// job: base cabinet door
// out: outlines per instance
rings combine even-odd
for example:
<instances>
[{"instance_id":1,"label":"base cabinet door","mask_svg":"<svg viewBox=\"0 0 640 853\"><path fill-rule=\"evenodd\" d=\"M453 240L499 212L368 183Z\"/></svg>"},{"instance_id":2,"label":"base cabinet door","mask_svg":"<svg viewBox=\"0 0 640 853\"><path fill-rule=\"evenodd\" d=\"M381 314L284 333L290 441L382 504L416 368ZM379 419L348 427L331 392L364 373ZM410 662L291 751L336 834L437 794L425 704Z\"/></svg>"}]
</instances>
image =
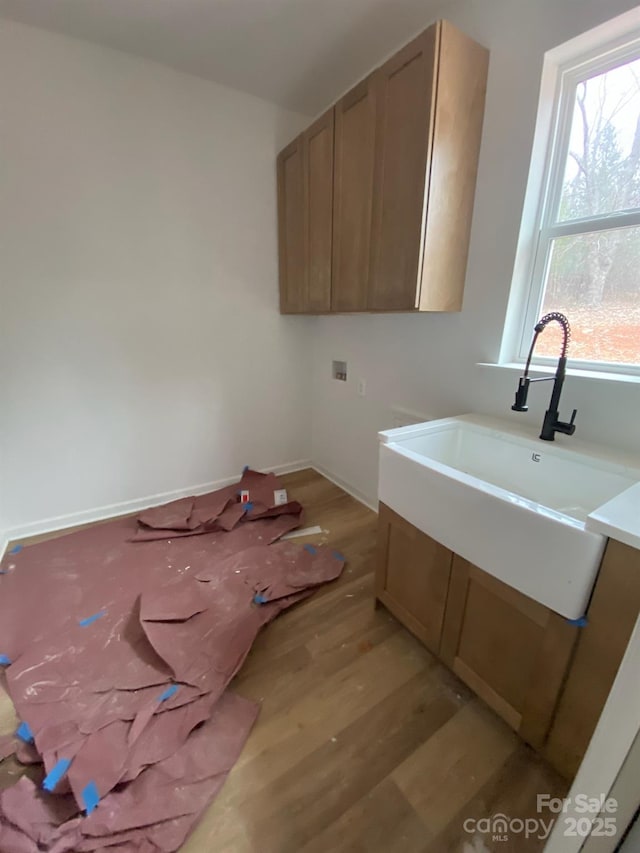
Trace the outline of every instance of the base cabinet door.
<instances>
[{"instance_id":1,"label":"base cabinet door","mask_svg":"<svg viewBox=\"0 0 640 853\"><path fill-rule=\"evenodd\" d=\"M381 503L379 514L378 539L378 558L376 574L376 597L436 655L439 651L453 554Z\"/></svg>"},{"instance_id":2,"label":"base cabinet door","mask_svg":"<svg viewBox=\"0 0 640 853\"><path fill-rule=\"evenodd\" d=\"M562 617L454 554L440 654L445 663L531 745L539 749L545 741L579 630Z\"/></svg>"}]
</instances>

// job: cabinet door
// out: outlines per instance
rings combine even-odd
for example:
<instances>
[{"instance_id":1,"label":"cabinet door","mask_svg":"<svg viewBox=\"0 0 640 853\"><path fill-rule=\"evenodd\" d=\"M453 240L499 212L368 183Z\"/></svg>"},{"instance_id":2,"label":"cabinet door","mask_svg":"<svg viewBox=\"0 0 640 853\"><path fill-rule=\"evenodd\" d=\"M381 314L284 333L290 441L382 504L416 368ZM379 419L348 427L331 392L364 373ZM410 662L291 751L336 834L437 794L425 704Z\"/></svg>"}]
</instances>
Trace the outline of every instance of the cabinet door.
<instances>
[{"instance_id":1,"label":"cabinet door","mask_svg":"<svg viewBox=\"0 0 640 853\"><path fill-rule=\"evenodd\" d=\"M376 597L411 631L436 655L439 651L451 567L452 553L384 505L380 504L378 527L378 551L376 577Z\"/></svg>"},{"instance_id":2,"label":"cabinet door","mask_svg":"<svg viewBox=\"0 0 640 853\"><path fill-rule=\"evenodd\" d=\"M375 76L373 75L352 89L335 107L334 218L333 223L333 272L331 310L337 312L366 311L369 275L374 168L376 104Z\"/></svg>"},{"instance_id":3,"label":"cabinet door","mask_svg":"<svg viewBox=\"0 0 640 853\"><path fill-rule=\"evenodd\" d=\"M441 657L466 684L501 716L530 744L538 748L544 743L577 635L577 628L557 614L477 568L458 556L454 555L441 648Z\"/></svg>"},{"instance_id":4,"label":"cabinet door","mask_svg":"<svg viewBox=\"0 0 640 853\"><path fill-rule=\"evenodd\" d=\"M305 226L307 287L305 309L311 312L329 312L331 303L332 251L333 184L334 125L334 112L333 107L304 133L304 168L305 184L304 205L306 221Z\"/></svg>"},{"instance_id":5,"label":"cabinet door","mask_svg":"<svg viewBox=\"0 0 640 853\"><path fill-rule=\"evenodd\" d=\"M282 313L300 313L306 309L306 277L304 195L303 136L299 136L279 154L277 161L279 243L280 308Z\"/></svg>"},{"instance_id":6,"label":"cabinet door","mask_svg":"<svg viewBox=\"0 0 640 853\"><path fill-rule=\"evenodd\" d=\"M437 59L440 25L436 24L400 51L380 69L377 78L377 120L371 266L369 308L375 310L412 310L418 307L418 281L422 242L427 173L432 141Z\"/></svg>"}]
</instances>

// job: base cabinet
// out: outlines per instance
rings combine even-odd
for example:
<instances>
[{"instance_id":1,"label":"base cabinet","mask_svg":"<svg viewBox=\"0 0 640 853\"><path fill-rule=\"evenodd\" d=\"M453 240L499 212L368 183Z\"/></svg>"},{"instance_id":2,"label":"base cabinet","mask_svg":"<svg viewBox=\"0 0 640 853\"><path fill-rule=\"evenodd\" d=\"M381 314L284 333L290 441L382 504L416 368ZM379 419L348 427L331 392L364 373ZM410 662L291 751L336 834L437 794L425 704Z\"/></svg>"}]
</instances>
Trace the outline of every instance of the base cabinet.
<instances>
[{"instance_id":1,"label":"base cabinet","mask_svg":"<svg viewBox=\"0 0 640 853\"><path fill-rule=\"evenodd\" d=\"M577 771L592 736L624 655L640 611L640 551L615 540L609 539L587 613L587 624L581 629L570 671L566 680L544 751L545 758L564 776L571 779Z\"/></svg>"},{"instance_id":2,"label":"base cabinet","mask_svg":"<svg viewBox=\"0 0 640 853\"><path fill-rule=\"evenodd\" d=\"M573 778L587 748L615 678L640 611L640 550L609 539L583 625L579 627L461 558L411 525L385 505L380 503L376 597L437 656L566 778Z\"/></svg>"},{"instance_id":3,"label":"base cabinet","mask_svg":"<svg viewBox=\"0 0 640 853\"><path fill-rule=\"evenodd\" d=\"M378 557L376 577L376 598L383 604L463 681L490 706L526 741L539 750L543 749L570 665L580 629L559 615L466 561L420 531L382 503L379 512Z\"/></svg>"}]
</instances>

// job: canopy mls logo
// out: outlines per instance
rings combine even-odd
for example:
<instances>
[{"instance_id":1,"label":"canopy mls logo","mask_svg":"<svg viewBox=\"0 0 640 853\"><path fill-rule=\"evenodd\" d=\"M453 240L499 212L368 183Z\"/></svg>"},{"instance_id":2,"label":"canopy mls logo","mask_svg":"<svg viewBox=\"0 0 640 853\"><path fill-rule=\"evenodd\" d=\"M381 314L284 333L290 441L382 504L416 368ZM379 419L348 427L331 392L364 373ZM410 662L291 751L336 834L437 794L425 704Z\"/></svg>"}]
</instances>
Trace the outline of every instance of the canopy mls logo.
<instances>
[{"instance_id":1,"label":"canopy mls logo","mask_svg":"<svg viewBox=\"0 0 640 853\"><path fill-rule=\"evenodd\" d=\"M510 818L506 815L500 813L490 817L478 819L471 818L464 821L463 826L465 832L474 835L478 834L490 836L492 842L505 842L514 836L522 836L527 839L534 838L541 840L546 840L550 834L556 819L552 817L547 819L537 818Z\"/></svg>"},{"instance_id":2,"label":"canopy mls logo","mask_svg":"<svg viewBox=\"0 0 640 853\"><path fill-rule=\"evenodd\" d=\"M597 836L612 837L616 835L617 829L615 814L618 807L617 801L604 795L593 797L581 794L577 795L573 798L556 798L546 794L538 794L536 801L538 816L546 811L551 814L546 817L513 818L501 813L480 819L470 818L465 820L463 824L464 831L479 840L479 836L488 836L493 843L506 842L515 837L533 838L543 841L547 840L556 822L560 821L563 826L563 836L568 837L580 837Z\"/></svg>"}]
</instances>

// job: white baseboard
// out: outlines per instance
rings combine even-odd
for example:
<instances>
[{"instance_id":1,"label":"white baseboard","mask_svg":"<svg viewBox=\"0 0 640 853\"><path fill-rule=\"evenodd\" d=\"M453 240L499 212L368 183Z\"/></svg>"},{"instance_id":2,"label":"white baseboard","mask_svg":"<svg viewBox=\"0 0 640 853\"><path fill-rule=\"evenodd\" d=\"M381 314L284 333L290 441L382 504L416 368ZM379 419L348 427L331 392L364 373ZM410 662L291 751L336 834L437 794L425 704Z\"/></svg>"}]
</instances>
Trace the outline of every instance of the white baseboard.
<instances>
[{"instance_id":1,"label":"white baseboard","mask_svg":"<svg viewBox=\"0 0 640 853\"><path fill-rule=\"evenodd\" d=\"M3 557L10 540L8 534L3 531L0 534L0 561Z\"/></svg>"},{"instance_id":2,"label":"white baseboard","mask_svg":"<svg viewBox=\"0 0 640 853\"><path fill-rule=\"evenodd\" d=\"M25 538L133 513L187 496L205 494L236 482L239 478L238 474L222 479L140 498L46 519L9 529L0 535L0 559L8 542ZM278 474L286 474L312 467L311 460L299 460L292 462L261 469Z\"/></svg>"},{"instance_id":3,"label":"white baseboard","mask_svg":"<svg viewBox=\"0 0 640 853\"><path fill-rule=\"evenodd\" d=\"M79 512L48 518L0 532L0 560L9 543L19 539L48 533L134 513L183 497L208 493L237 481L239 475L235 475L210 482L103 506ZM361 492L343 479L310 460L306 459L261 469L279 474L287 474L307 468L312 468L367 507L377 513L378 507Z\"/></svg>"},{"instance_id":4,"label":"white baseboard","mask_svg":"<svg viewBox=\"0 0 640 853\"><path fill-rule=\"evenodd\" d=\"M370 501L364 494L344 480L315 463L311 462L310 466L320 474L346 492L354 498L377 514L378 512L378 506Z\"/></svg>"}]
</instances>

